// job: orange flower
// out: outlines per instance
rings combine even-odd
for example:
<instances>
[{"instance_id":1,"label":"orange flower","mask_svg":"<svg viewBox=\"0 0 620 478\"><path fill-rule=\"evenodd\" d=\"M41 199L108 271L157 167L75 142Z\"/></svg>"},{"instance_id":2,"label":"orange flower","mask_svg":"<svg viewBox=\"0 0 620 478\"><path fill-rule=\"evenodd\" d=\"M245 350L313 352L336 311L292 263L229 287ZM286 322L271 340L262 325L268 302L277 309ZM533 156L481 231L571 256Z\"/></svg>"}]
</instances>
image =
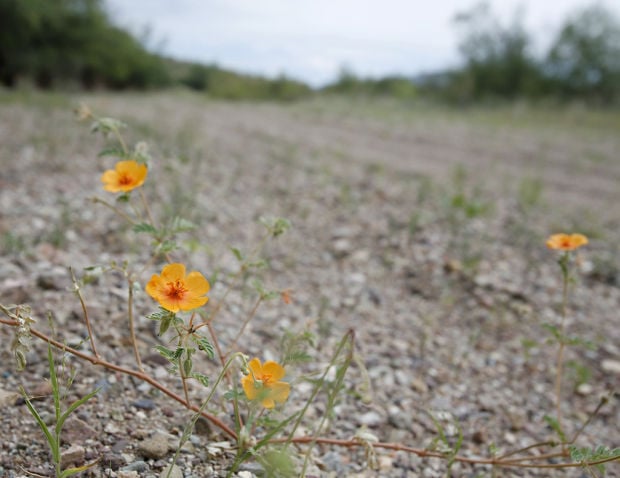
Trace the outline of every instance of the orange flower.
<instances>
[{"instance_id":1,"label":"orange flower","mask_svg":"<svg viewBox=\"0 0 620 478\"><path fill-rule=\"evenodd\" d=\"M193 271L186 275L186 270L184 264L174 263L163 267L161 275L154 274L146 286L146 292L152 297L159 302L160 306L174 313L181 311L191 310L206 304L209 298L204 295L211 289L209 283L200 272Z\"/></svg>"},{"instance_id":2,"label":"orange flower","mask_svg":"<svg viewBox=\"0 0 620 478\"><path fill-rule=\"evenodd\" d=\"M104 190L112 192L128 192L142 185L146 179L147 173L147 166L134 160L118 161L114 170L108 170L103 173L101 180L104 184Z\"/></svg>"},{"instance_id":3,"label":"orange flower","mask_svg":"<svg viewBox=\"0 0 620 478\"><path fill-rule=\"evenodd\" d=\"M573 234L569 235L567 234L561 233L550 236L546 243L547 247L551 249L557 250L570 251L574 250L588 243L587 237L581 234Z\"/></svg>"},{"instance_id":4,"label":"orange flower","mask_svg":"<svg viewBox=\"0 0 620 478\"><path fill-rule=\"evenodd\" d=\"M274 361L267 361L263 366L258 358L254 358L248 364L250 369L250 373L242 378L242 386L246 395L249 400L260 400L263 406L268 409L274 408L276 402L281 403L286 401L290 392L290 384L279 380L284 377L285 371L283 367Z\"/></svg>"}]
</instances>

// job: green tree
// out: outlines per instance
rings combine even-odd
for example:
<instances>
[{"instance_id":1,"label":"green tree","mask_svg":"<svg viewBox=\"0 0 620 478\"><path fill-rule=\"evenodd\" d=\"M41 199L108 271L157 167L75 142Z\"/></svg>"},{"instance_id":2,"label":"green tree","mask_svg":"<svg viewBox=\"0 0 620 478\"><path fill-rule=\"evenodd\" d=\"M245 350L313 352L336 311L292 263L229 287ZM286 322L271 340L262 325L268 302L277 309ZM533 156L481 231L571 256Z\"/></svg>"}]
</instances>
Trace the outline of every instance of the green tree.
<instances>
[{"instance_id":1,"label":"green tree","mask_svg":"<svg viewBox=\"0 0 620 478\"><path fill-rule=\"evenodd\" d=\"M620 24L618 18L610 11L598 4L581 10L569 17L560 30L548 53L546 70L554 85L562 95L569 98L580 97L603 102L607 102L620 99Z\"/></svg>"},{"instance_id":2,"label":"green tree","mask_svg":"<svg viewBox=\"0 0 620 478\"><path fill-rule=\"evenodd\" d=\"M476 99L489 96L509 98L532 94L536 91L539 80L538 68L529 52L531 41L530 36L523 27L520 15L515 15L510 25L504 26L496 18L487 3L479 3L471 9L456 15L454 21L461 37L459 49L465 60L465 66L461 73L453 77L453 81L460 82L465 88L460 89L462 95ZM458 92L458 88L451 88Z\"/></svg>"}]
</instances>

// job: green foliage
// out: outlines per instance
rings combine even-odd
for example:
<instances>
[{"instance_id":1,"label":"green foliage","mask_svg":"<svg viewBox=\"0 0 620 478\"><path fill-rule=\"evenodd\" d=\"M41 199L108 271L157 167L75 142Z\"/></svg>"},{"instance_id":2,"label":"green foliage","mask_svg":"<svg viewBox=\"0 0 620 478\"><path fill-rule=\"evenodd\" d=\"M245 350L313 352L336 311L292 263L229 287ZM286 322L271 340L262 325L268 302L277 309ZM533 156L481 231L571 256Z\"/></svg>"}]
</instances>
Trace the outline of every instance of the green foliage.
<instances>
[{"instance_id":1,"label":"green foliage","mask_svg":"<svg viewBox=\"0 0 620 478\"><path fill-rule=\"evenodd\" d=\"M544 419L545 421L553 431L557 434L563 444L567 442L567 438L561 426L559 421L555 418L545 414Z\"/></svg>"},{"instance_id":2,"label":"green foliage","mask_svg":"<svg viewBox=\"0 0 620 478\"><path fill-rule=\"evenodd\" d=\"M412 80L403 76L388 76L377 79L363 79L358 77L352 72L346 68L341 71L339 78L333 83L325 87L322 91L325 93L332 93L359 96L390 97L402 100L413 99L417 97L417 89Z\"/></svg>"},{"instance_id":3,"label":"green foliage","mask_svg":"<svg viewBox=\"0 0 620 478\"><path fill-rule=\"evenodd\" d=\"M579 447L572 445L569 448L570 455L573 460L580 463L584 466L592 466L591 463L604 460L612 461L611 460L620 458L620 448L610 449L604 446L599 446L595 448ZM604 474L605 470L604 464L600 463L595 465L599 471Z\"/></svg>"},{"instance_id":4,"label":"green foliage","mask_svg":"<svg viewBox=\"0 0 620 478\"><path fill-rule=\"evenodd\" d=\"M492 96L507 98L515 98L527 92L533 83L539 83L539 73L528 51L531 41L518 16L514 18L511 25L505 26L500 24L493 14L488 4L480 3L470 10L456 15L455 22L461 34L460 50L466 61L466 65L457 79L464 87L461 95L474 99Z\"/></svg>"},{"instance_id":5,"label":"green foliage","mask_svg":"<svg viewBox=\"0 0 620 478\"><path fill-rule=\"evenodd\" d=\"M213 65L191 64L185 76L179 81L194 90L206 92L210 97L234 100L264 100L268 99L275 100L291 101L307 97L311 94L311 89L304 83L288 78L283 75L275 79L268 79L256 76L246 75L225 70Z\"/></svg>"},{"instance_id":6,"label":"green foliage","mask_svg":"<svg viewBox=\"0 0 620 478\"><path fill-rule=\"evenodd\" d=\"M59 82L69 81L87 88L102 86L115 88L164 86L169 83L168 74L161 59L157 56L148 52L140 42L127 32L113 25L105 11L101 0L3 0L0 4L0 82L6 86L15 86L19 77L27 76L33 79L38 86L48 88Z\"/></svg>"},{"instance_id":7,"label":"green foliage","mask_svg":"<svg viewBox=\"0 0 620 478\"><path fill-rule=\"evenodd\" d=\"M72 403L65 411L62 411L61 402L62 396L61 386L56 371L56 365L54 359L51 345L48 345L48 359L50 379L55 415L55 426L52 428L46 424L26 393L22 388L22 392L26 406L45 436L52 455L52 459L55 469L55 476L58 478L65 478L84 471L93 466L97 462L73 468L62 469L60 448L61 446L61 433L65 422L74 411L93 397L98 393L99 388ZM70 381L66 386L70 386Z\"/></svg>"},{"instance_id":8,"label":"green foliage","mask_svg":"<svg viewBox=\"0 0 620 478\"><path fill-rule=\"evenodd\" d=\"M530 33L524 28L522 15L515 15L510 24L501 24L487 2L480 2L472 8L456 15L454 21L460 37L459 49L465 61L464 68L424 77L421 86L428 91L437 93L444 99L459 102L466 102L492 99L545 98L556 98L564 100L583 99L601 104L620 99L620 22L610 11L599 5L590 6L573 14L564 22L547 52L539 56L532 54L532 39Z\"/></svg>"},{"instance_id":9,"label":"green foliage","mask_svg":"<svg viewBox=\"0 0 620 478\"><path fill-rule=\"evenodd\" d=\"M601 5L593 5L578 11L567 19L550 49L547 58L548 75L559 93L565 97L573 97L577 96L603 103L620 99L620 23L613 13Z\"/></svg>"}]
</instances>

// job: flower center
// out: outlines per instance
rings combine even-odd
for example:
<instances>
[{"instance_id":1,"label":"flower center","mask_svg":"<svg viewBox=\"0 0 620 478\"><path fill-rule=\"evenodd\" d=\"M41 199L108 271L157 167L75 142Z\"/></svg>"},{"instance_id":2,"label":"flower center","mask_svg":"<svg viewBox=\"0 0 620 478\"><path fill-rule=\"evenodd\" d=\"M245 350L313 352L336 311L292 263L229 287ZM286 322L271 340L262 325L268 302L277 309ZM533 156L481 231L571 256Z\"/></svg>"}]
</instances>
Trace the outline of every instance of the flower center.
<instances>
[{"instance_id":1,"label":"flower center","mask_svg":"<svg viewBox=\"0 0 620 478\"><path fill-rule=\"evenodd\" d=\"M126 173L120 173L119 176L118 181L120 185L130 185L134 182L132 177Z\"/></svg>"},{"instance_id":2,"label":"flower center","mask_svg":"<svg viewBox=\"0 0 620 478\"><path fill-rule=\"evenodd\" d=\"M172 300L182 300L184 296L188 290L180 279L175 281L166 283L167 287L166 295Z\"/></svg>"},{"instance_id":3,"label":"flower center","mask_svg":"<svg viewBox=\"0 0 620 478\"><path fill-rule=\"evenodd\" d=\"M272 375L270 374L263 374L260 378L261 382L266 386L270 384L271 383Z\"/></svg>"}]
</instances>

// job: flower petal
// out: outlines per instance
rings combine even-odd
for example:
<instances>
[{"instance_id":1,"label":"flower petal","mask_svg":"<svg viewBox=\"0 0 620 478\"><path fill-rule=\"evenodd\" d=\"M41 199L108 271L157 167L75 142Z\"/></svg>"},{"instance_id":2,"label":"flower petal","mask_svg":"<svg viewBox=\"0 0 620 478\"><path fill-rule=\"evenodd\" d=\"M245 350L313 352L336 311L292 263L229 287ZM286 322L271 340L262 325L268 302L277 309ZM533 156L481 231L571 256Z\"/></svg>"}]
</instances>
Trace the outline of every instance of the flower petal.
<instances>
[{"instance_id":1,"label":"flower petal","mask_svg":"<svg viewBox=\"0 0 620 478\"><path fill-rule=\"evenodd\" d=\"M277 382L272 384L270 388L270 397L278 403L282 403L286 401L290 393L290 384L286 382Z\"/></svg>"},{"instance_id":2,"label":"flower petal","mask_svg":"<svg viewBox=\"0 0 620 478\"><path fill-rule=\"evenodd\" d=\"M193 294L197 296L201 296L207 293L210 289L210 285L206 278L199 272L193 271L186 276L185 281L186 286L191 292Z\"/></svg>"},{"instance_id":3,"label":"flower petal","mask_svg":"<svg viewBox=\"0 0 620 478\"><path fill-rule=\"evenodd\" d=\"M253 373L253 375L259 380L263 373L261 362L258 358L254 358L248 362L248 366L252 373L252 374L248 375L251 377Z\"/></svg>"},{"instance_id":4,"label":"flower petal","mask_svg":"<svg viewBox=\"0 0 620 478\"><path fill-rule=\"evenodd\" d=\"M285 376L285 369L279 364L273 361L266 361L262 368L264 374L271 376L271 382L277 382Z\"/></svg>"},{"instance_id":5,"label":"flower petal","mask_svg":"<svg viewBox=\"0 0 620 478\"><path fill-rule=\"evenodd\" d=\"M178 280L183 281L185 278L185 265L178 263L174 263L164 266L161 276L164 282L174 282Z\"/></svg>"},{"instance_id":6,"label":"flower petal","mask_svg":"<svg viewBox=\"0 0 620 478\"><path fill-rule=\"evenodd\" d=\"M205 296L201 297L194 297L188 294L187 296L177 302L180 310L186 311L194 309L202 306L208 302L209 298Z\"/></svg>"},{"instance_id":7,"label":"flower petal","mask_svg":"<svg viewBox=\"0 0 620 478\"><path fill-rule=\"evenodd\" d=\"M260 389L255 386L254 380L251 374L248 374L241 379L243 389L246 395L249 400L255 400L258 395Z\"/></svg>"}]
</instances>

